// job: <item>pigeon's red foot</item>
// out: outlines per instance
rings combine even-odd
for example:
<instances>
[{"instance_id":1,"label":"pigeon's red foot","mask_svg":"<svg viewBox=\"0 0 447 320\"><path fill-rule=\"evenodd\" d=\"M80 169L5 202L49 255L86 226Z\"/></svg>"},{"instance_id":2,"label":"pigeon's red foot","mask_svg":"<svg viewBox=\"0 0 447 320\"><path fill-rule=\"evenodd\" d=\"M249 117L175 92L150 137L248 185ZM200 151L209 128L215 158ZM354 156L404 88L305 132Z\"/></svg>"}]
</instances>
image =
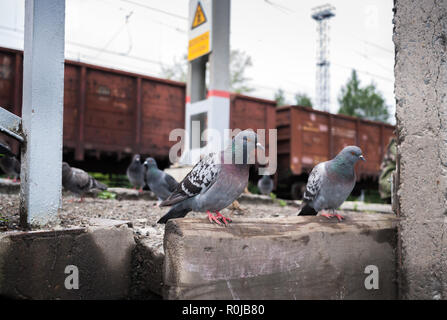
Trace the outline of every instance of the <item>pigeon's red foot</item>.
<instances>
[{"instance_id":1,"label":"pigeon's red foot","mask_svg":"<svg viewBox=\"0 0 447 320\"><path fill-rule=\"evenodd\" d=\"M338 214L332 214L324 213L320 215L323 216L329 219L331 219L333 217L337 217L337 219L341 222L344 218L344 217Z\"/></svg>"},{"instance_id":2,"label":"pigeon's red foot","mask_svg":"<svg viewBox=\"0 0 447 320\"><path fill-rule=\"evenodd\" d=\"M207 211L209 221L211 222L209 223L213 223L214 222L220 225L221 225L221 223L218 217L214 216L210 211Z\"/></svg>"},{"instance_id":3,"label":"pigeon's red foot","mask_svg":"<svg viewBox=\"0 0 447 320\"><path fill-rule=\"evenodd\" d=\"M216 217L217 219L221 219L224 223L225 225L229 225L227 224L232 222L232 220L231 219L223 216L220 212L216 211Z\"/></svg>"},{"instance_id":4,"label":"pigeon's red foot","mask_svg":"<svg viewBox=\"0 0 447 320\"><path fill-rule=\"evenodd\" d=\"M143 189L141 188L137 191L140 193L144 192L143 191Z\"/></svg>"}]
</instances>

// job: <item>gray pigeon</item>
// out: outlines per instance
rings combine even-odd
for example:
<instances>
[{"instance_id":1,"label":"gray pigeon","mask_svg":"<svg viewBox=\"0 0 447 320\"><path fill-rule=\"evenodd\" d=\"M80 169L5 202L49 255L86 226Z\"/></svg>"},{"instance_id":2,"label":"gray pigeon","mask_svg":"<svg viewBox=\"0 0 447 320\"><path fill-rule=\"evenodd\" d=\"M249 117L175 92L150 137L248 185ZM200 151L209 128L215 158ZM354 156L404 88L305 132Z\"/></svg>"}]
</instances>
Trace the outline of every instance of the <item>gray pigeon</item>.
<instances>
[{"instance_id":1,"label":"gray pigeon","mask_svg":"<svg viewBox=\"0 0 447 320\"><path fill-rule=\"evenodd\" d=\"M345 201L352 191L355 185L356 178L354 166L359 159L365 161L360 148L356 146L347 146L332 160L320 163L313 168L310 175L306 186L306 190L303 197L303 201L300 207L298 215L316 215L321 210L331 210L333 214L321 214L328 218L337 217L340 222L344 218L340 215L333 212Z\"/></svg>"},{"instance_id":2,"label":"gray pigeon","mask_svg":"<svg viewBox=\"0 0 447 320\"><path fill-rule=\"evenodd\" d=\"M146 168L145 177L145 182L148 186L152 192L154 192L160 201L167 199L171 194L175 190L179 183L171 176L158 168L156 161L150 157L145 159L144 166Z\"/></svg>"},{"instance_id":3,"label":"gray pigeon","mask_svg":"<svg viewBox=\"0 0 447 320\"><path fill-rule=\"evenodd\" d=\"M107 186L93 178L86 172L78 168L70 167L67 162L63 162L62 169L62 184L65 189L74 193L81 197L81 203L83 200L83 195L88 192L94 189L98 189L103 191L107 189Z\"/></svg>"},{"instance_id":4,"label":"gray pigeon","mask_svg":"<svg viewBox=\"0 0 447 320\"><path fill-rule=\"evenodd\" d=\"M8 177L13 179L15 182L20 175L20 171L21 167L20 163L15 156L11 156L4 154L0 159L0 167L2 170Z\"/></svg>"},{"instance_id":5,"label":"gray pigeon","mask_svg":"<svg viewBox=\"0 0 447 320\"><path fill-rule=\"evenodd\" d=\"M20 167L21 169L20 163L12 152L10 148L7 144L0 142L0 167L5 174L9 177L11 178L12 177L14 181L20 176Z\"/></svg>"},{"instance_id":6,"label":"gray pigeon","mask_svg":"<svg viewBox=\"0 0 447 320\"><path fill-rule=\"evenodd\" d=\"M231 223L231 219L224 217L219 211L230 205L233 201L239 197L246 187L248 183L249 169L250 164L254 162L255 157L254 153L256 146L263 148L261 144L257 143L257 134L251 130L245 130L236 135L229 146L224 150L218 153L211 153L205 156L199 161L182 181L176 189L160 206L173 206L166 215L159 219L158 223L165 223L170 219L183 217L189 212L193 210L208 213L209 221L219 224L223 221L227 226L227 221ZM215 216L210 212L216 212Z\"/></svg>"},{"instance_id":7,"label":"gray pigeon","mask_svg":"<svg viewBox=\"0 0 447 320\"><path fill-rule=\"evenodd\" d=\"M145 183L144 181L145 177L145 169L143 165L140 160L140 155L136 153L133 157L133 158L131 163L127 169L126 174L131 184L141 192L143 187Z\"/></svg>"},{"instance_id":8,"label":"gray pigeon","mask_svg":"<svg viewBox=\"0 0 447 320\"><path fill-rule=\"evenodd\" d=\"M257 185L260 192L264 195L270 195L273 189L274 185L273 181L270 176L266 175L263 175L261 179L260 178Z\"/></svg>"}]
</instances>

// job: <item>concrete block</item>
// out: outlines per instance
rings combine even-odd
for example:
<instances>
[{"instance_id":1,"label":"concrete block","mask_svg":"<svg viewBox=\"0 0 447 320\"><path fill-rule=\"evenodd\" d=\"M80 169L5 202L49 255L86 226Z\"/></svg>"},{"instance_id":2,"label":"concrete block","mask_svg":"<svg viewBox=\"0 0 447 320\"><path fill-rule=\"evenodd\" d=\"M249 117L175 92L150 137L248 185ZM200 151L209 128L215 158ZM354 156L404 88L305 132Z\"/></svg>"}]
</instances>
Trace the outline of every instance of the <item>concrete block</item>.
<instances>
[{"instance_id":1,"label":"concrete block","mask_svg":"<svg viewBox=\"0 0 447 320\"><path fill-rule=\"evenodd\" d=\"M163 272L164 254L162 246L155 244L151 237L143 236L145 237L137 237L136 242L137 244L133 252L131 282L131 292L130 297L131 299L144 300L161 299L163 283Z\"/></svg>"},{"instance_id":2,"label":"concrete block","mask_svg":"<svg viewBox=\"0 0 447 320\"><path fill-rule=\"evenodd\" d=\"M0 295L7 297L19 299L122 299L128 296L130 284L131 254L135 244L132 230L125 224L96 220L91 227L87 228L22 232L6 232L0 234ZM65 274L66 266L73 265L79 269L79 289L66 289L65 280L70 274Z\"/></svg>"},{"instance_id":3,"label":"concrete block","mask_svg":"<svg viewBox=\"0 0 447 320\"><path fill-rule=\"evenodd\" d=\"M447 299L447 239L445 235L447 231L446 215L447 201L447 110L446 106L447 62L447 0L394 0L394 28L393 39L395 46L395 86L398 147L397 166L394 195L396 210L400 220L398 231L399 241L399 253L400 297L404 299Z\"/></svg>"},{"instance_id":4,"label":"concrete block","mask_svg":"<svg viewBox=\"0 0 447 320\"><path fill-rule=\"evenodd\" d=\"M18 194L20 190L20 182L14 182L11 180L0 178L0 193L9 194Z\"/></svg>"},{"instance_id":5,"label":"concrete block","mask_svg":"<svg viewBox=\"0 0 447 320\"><path fill-rule=\"evenodd\" d=\"M120 188L116 187L114 188L108 188L107 191L111 192L116 194L116 199L119 200L141 200L139 199L146 200L157 200L157 198L154 193L150 191L146 191L140 192L137 190L125 188Z\"/></svg>"},{"instance_id":6,"label":"concrete block","mask_svg":"<svg viewBox=\"0 0 447 320\"><path fill-rule=\"evenodd\" d=\"M164 266L164 282L163 295L165 299L391 299L397 298L395 249L396 241L396 219L394 215L382 214L359 214L347 215L346 221L341 223L318 216L312 217L266 218L260 219L240 218L228 227L212 225L205 219L174 219L167 222L164 240L165 261ZM370 274L365 274L365 268L370 265L377 266L379 273L379 289L366 290L365 280Z\"/></svg>"}]
</instances>

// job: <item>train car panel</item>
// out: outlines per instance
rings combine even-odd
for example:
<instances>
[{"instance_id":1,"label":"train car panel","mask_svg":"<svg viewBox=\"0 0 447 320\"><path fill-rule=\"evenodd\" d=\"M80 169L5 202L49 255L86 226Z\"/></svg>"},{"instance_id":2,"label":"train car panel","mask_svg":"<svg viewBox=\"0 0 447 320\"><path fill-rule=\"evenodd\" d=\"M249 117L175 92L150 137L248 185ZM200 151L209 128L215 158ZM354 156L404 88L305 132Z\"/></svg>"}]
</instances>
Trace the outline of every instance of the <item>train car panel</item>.
<instances>
[{"instance_id":1,"label":"train car panel","mask_svg":"<svg viewBox=\"0 0 447 320\"><path fill-rule=\"evenodd\" d=\"M312 112L312 109L306 108L299 109L295 108L292 111L292 116L297 123L294 128L300 135L301 145L297 147L301 148L301 157L298 158L302 165L302 170L309 171L317 164L328 159L329 155L329 120L326 114L316 114Z\"/></svg>"},{"instance_id":2,"label":"train car panel","mask_svg":"<svg viewBox=\"0 0 447 320\"><path fill-rule=\"evenodd\" d=\"M359 126L358 135L358 145L362 150L364 154L367 161L365 162L359 163L358 169L358 173L361 175L370 176L374 175L380 171L380 165L383 158L381 136L380 125L373 124L367 123L363 123Z\"/></svg>"},{"instance_id":3,"label":"train car panel","mask_svg":"<svg viewBox=\"0 0 447 320\"><path fill-rule=\"evenodd\" d=\"M256 131L259 129L266 129L265 136L266 153L268 156L269 136L269 129L276 129L276 104L274 101L256 98L239 94L231 94L230 101L230 128L235 129L237 128L243 130L248 129L252 129Z\"/></svg>"},{"instance_id":4,"label":"train car panel","mask_svg":"<svg viewBox=\"0 0 447 320\"><path fill-rule=\"evenodd\" d=\"M169 135L172 130L180 128L184 129L185 97L185 87L183 84L169 85L162 83L152 82L144 80L142 84L142 127L141 152L159 157L166 157L169 151L170 147L177 142L169 141Z\"/></svg>"},{"instance_id":5,"label":"train car panel","mask_svg":"<svg viewBox=\"0 0 447 320\"><path fill-rule=\"evenodd\" d=\"M11 111L14 103L14 55L10 53L6 52L0 52L0 106L10 111Z\"/></svg>"},{"instance_id":6,"label":"train car panel","mask_svg":"<svg viewBox=\"0 0 447 320\"><path fill-rule=\"evenodd\" d=\"M394 127L388 124L360 119L342 115L336 115L300 106L288 106L277 109L278 141L278 163L280 167L278 178L279 184L291 186L289 190L294 198L300 198L307 178L302 175L308 173L317 164L332 158L343 148L348 145L359 145L368 161L359 163L356 167L356 171L358 179L372 178L377 179L380 172L380 165L389 140L393 135Z\"/></svg>"},{"instance_id":7,"label":"train car panel","mask_svg":"<svg viewBox=\"0 0 447 320\"><path fill-rule=\"evenodd\" d=\"M64 75L64 102L63 135L64 144L73 147L76 145L76 141L77 137L76 135L78 119L80 99L79 90L80 92L80 69L74 66L66 65Z\"/></svg>"}]
</instances>

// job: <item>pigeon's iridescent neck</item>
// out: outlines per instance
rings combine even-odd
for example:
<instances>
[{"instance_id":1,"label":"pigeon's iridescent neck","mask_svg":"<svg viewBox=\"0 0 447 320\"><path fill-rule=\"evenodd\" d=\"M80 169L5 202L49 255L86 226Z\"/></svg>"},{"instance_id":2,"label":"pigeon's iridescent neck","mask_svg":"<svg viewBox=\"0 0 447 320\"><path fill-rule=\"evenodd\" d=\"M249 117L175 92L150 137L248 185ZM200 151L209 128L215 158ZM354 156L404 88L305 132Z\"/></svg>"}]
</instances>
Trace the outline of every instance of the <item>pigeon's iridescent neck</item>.
<instances>
[{"instance_id":1,"label":"pigeon's iridescent neck","mask_svg":"<svg viewBox=\"0 0 447 320\"><path fill-rule=\"evenodd\" d=\"M337 155L333 160L328 163L328 168L330 172L334 172L346 178L350 178L350 179L355 176L354 168L354 164L348 161L345 160L343 156L339 155Z\"/></svg>"}]
</instances>

